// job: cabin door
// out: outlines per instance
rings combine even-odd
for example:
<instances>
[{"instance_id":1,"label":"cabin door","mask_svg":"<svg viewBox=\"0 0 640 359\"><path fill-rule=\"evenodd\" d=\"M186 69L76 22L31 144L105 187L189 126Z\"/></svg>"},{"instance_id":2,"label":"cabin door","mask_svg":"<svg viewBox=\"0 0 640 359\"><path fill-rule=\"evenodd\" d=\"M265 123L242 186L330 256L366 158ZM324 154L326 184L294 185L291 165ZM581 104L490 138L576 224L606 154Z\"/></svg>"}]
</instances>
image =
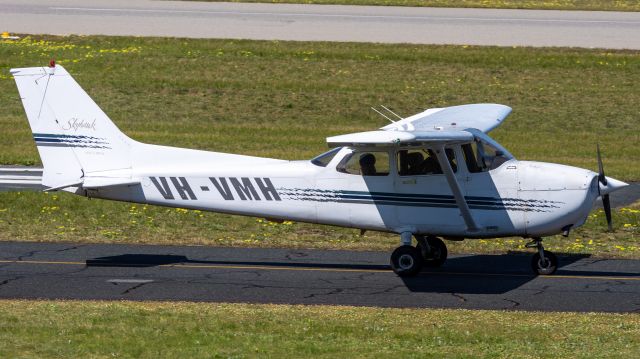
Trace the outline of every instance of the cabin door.
<instances>
[{"instance_id":1,"label":"cabin door","mask_svg":"<svg viewBox=\"0 0 640 359\"><path fill-rule=\"evenodd\" d=\"M397 151L395 155L395 185L394 202L396 206L396 213L399 224L415 228L419 233L449 233L453 230L460 229L464 223L446 178L442 171L433 151L429 148L421 148L413 147ZM447 155L457 177L459 176L456 155L453 149L447 149Z\"/></svg>"}]
</instances>

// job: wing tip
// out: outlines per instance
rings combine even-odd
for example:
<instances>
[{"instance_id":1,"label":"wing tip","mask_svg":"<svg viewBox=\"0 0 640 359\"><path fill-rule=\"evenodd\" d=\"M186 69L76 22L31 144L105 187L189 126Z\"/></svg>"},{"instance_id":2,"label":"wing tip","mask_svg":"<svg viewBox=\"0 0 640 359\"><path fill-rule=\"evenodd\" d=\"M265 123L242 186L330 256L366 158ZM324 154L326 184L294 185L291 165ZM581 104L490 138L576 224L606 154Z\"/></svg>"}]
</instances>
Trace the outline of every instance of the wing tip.
<instances>
[{"instance_id":1,"label":"wing tip","mask_svg":"<svg viewBox=\"0 0 640 359\"><path fill-rule=\"evenodd\" d=\"M53 74L54 72L58 75L64 75L69 74L63 66L59 64L55 64L55 67L43 66L31 67L13 68L9 69L10 74L14 76L42 75L48 72L46 71L55 71L49 73Z\"/></svg>"}]
</instances>

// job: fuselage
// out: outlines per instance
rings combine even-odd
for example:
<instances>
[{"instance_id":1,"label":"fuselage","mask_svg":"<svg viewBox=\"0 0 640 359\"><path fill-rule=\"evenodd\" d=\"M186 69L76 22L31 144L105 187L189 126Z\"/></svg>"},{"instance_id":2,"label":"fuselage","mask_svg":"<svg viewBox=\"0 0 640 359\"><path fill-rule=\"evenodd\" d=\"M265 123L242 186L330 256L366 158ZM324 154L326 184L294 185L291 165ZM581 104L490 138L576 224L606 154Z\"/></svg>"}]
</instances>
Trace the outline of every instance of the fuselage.
<instances>
[{"instance_id":1,"label":"fuselage","mask_svg":"<svg viewBox=\"0 0 640 359\"><path fill-rule=\"evenodd\" d=\"M535 237L556 234L583 224L598 195L597 173L583 169L550 163L519 161L504 152L500 162L485 170L471 169L463 146L451 146L455 175L479 228L470 232L453 197L451 189L442 173L414 174L402 171L402 155L418 148L339 148L315 161L288 161L140 144L139 149L134 148L130 175L141 183L133 186L87 190L81 193L93 197L267 218L277 220L289 220L399 233L410 232L456 238L493 238L509 236ZM350 159L363 153L382 154L389 164L378 163L384 174L366 175L345 169Z\"/></svg>"}]
</instances>

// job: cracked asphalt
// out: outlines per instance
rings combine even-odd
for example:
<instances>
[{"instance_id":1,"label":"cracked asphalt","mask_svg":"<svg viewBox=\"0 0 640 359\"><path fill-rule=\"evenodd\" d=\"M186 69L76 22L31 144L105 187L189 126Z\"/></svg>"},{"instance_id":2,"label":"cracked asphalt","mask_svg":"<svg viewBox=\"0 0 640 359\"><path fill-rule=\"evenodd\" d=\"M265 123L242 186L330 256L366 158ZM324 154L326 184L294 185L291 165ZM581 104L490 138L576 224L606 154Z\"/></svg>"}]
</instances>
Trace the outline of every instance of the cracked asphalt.
<instances>
[{"instance_id":1,"label":"cracked asphalt","mask_svg":"<svg viewBox=\"0 0 640 359\"><path fill-rule=\"evenodd\" d=\"M415 278L403 279L393 274L388 267L388 253L310 250L223 248L191 246L154 246L0 242L0 298L138 300L168 300L222 302L352 305L361 306L536 310L547 311L575 311L640 312L640 260L593 259L586 257L560 257L561 267L555 276L538 277L531 275L529 267L530 257L522 254L498 255L461 255L450 258L442 268L423 272Z\"/></svg>"}]
</instances>

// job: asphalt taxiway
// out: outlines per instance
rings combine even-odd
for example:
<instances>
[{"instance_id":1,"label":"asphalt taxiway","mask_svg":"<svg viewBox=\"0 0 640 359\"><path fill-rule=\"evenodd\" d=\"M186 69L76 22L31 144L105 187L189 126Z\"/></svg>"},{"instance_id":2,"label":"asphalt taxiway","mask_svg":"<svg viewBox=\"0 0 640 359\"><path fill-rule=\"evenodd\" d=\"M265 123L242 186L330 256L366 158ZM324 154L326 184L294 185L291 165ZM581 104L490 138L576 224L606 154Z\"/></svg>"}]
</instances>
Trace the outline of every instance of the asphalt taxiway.
<instances>
[{"instance_id":1,"label":"asphalt taxiway","mask_svg":"<svg viewBox=\"0 0 640 359\"><path fill-rule=\"evenodd\" d=\"M422 272L419 276L406 279L398 278L388 267L388 253L310 250L226 248L190 246L153 246L0 242L0 298L93 299L116 300L168 300L259 303L319 304L394 307L408 307L569 311L640 312L640 260L595 259L576 256L560 256L561 267L555 276L533 276L529 268L529 256L519 254L501 255L472 255L452 256L442 268Z\"/></svg>"}]
</instances>

